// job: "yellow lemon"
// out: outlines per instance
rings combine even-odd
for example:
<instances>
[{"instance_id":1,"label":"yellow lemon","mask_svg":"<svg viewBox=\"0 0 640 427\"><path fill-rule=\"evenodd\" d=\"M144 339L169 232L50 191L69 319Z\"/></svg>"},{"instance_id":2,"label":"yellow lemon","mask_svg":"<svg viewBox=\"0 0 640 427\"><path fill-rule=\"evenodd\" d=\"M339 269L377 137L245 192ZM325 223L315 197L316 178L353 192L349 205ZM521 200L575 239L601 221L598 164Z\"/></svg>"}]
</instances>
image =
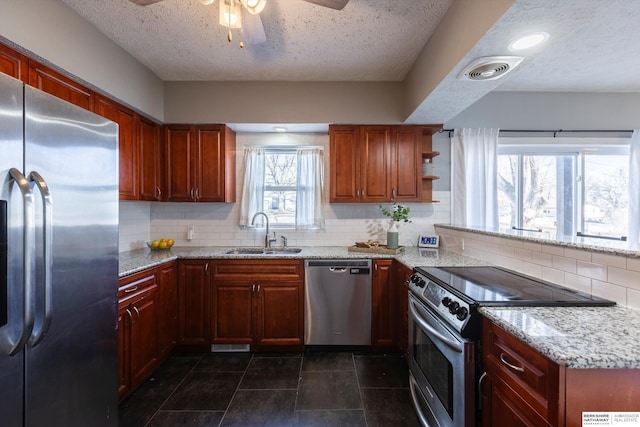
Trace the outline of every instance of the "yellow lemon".
<instances>
[{"instance_id":1,"label":"yellow lemon","mask_svg":"<svg viewBox=\"0 0 640 427\"><path fill-rule=\"evenodd\" d=\"M165 249L169 246L167 246L167 242L163 240L161 240L158 246L159 249Z\"/></svg>"},{"instance_id":2,"label":"yellow lemon","mask_svg":"<svg viewBox=\"0 0 640 427\"><path fill-rule=\"evenodd\" d=\"M168 239L167 242L168 247L169 247L173 246L174 242L174 240L172 239Z\"/></svg>"},{"instance_id":3,"label":"yellow lemon","mask_svg":"<svg viewBox=\"0 0 640 427\"><path fill-rule=\"evenodd\" d=\"M157 248L159 246L160 242L157 240L153 240L151 243L151 247L153 248Z\"/></svg>"}]
</instances>

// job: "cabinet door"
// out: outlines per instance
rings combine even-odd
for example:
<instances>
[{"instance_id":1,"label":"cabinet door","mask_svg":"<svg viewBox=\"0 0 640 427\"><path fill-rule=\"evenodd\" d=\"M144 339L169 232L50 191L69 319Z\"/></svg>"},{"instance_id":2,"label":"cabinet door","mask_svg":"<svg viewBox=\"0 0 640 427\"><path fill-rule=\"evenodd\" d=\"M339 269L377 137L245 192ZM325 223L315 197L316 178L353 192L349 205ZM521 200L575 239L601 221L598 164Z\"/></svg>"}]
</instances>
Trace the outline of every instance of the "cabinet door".
<instances>
[{"instance_id":1,"label":"cabinet door","mask_svg":"<svg viewBox=\"0 0 640 427\"><path fill-rule=\"evenodd\" d=\"M189 260L179 260L178 312L178 345L184 346L190 346L195 350L208 351L210 342L209 324L210 288L209 261Z\"/></svg>"},{"instance_id":2,"label":"cabinet door","mask_svg":"<svg viewBox=\"0 0 640 427\"><path fill-rule=\"evenodd\" d=\"M355 126L330 126L330 202L335 203L358 202L362 191L361 187L359 170L360 166L359 139L359 127Z\"/></svg>"},{"instance_id":3,"label":"cabinet door","mask_svg":"<svg viewBox=\"0 0 640 427\"><path fill-rule=\"evenodd\" d=\"M253 340L253 294L256 286L255 283L248 281L223 281L214 285L214 292L212 302L212 342L218 344L251 344Z\"/></svg>"},{"instance_id":4,"label":"cabinet door","mask_svg":"<svg viewBox=\"0 0 640 427\"><path fill-rule=\"evenodd\" d=\"M158 124L144 118L140 117L138 124L139 158L139 200L160 201L162 196L162 172L163 168L162 161L161 126Z\"/></svg>"},{"instance_id":5,"label":"cabinet door","mask_svg":"<svg viewBox=\"0 0 640 427\"><path fill-rule=\"evenodd\" d=\"M33 60L29 60L29 79L28 84L52 95L78 106L87 110L94 111L94 103L95 95L92 91L69 78Z\"/></svg>"},{"instance_id":6,"label":"cabinet door","mask_svg":"<svg viewBox=\"0 0 640 427\"><path fill-rule=\"evenodd\" d=\"M386 126L368 126L362 128L362 137L360 149L360 156L361 160L360 171L362 194L362 202L388 202L391 198L390 149L391 128Z\"/></svg>"},{"instance_id":7,"label":"cabinet door","mask_svg":"<svg viewBox=\"0 0 640 427\"><path fill-rule=\"evenodd\" d=\"M220 126L210 127L198 126L196 129L196 142L194 146L193 160L194 164L194 181L197 201L202 202L220 202L224 201L224 151L223 140Z\"/></svg>"},{"instance_id":8,"label":"cabinet door","mask_svg":"<svg viewBox=\"0 0 640 427\"><path fill-rule=\"evenodd\" d=\"M482 427L543 427L552 425L537 414L526 407L522 401L513 390L490 379L484 379L485 392L481 393L482 399Z\"/></svg>"},{"instance_id":9,"label":"cabinet door","mask_svg":"<svg viewBox=\"0 0 640 427\"><path fill-rule=\"evenodd\" d=\"M157 288L146 293L139 299L131 304L132 317L131 326L131 380L134 387L142 383L145 378L150 375L157 365L158 359L157 330L158 309L157 298Z\"/></svg>"},{"instance_id":10,"label":"cabinet door","mask_svg":"<svg viewBox=\"0 0 640 427\"><path fill-rule=\"evenodd\" d=\"M391 285L391 278L392 260L374 260L373 265L372 288L372 345L375 347L389 347L395 345L396 341L395 336L395 329L396 307L395 294Z\"/></svg>"},{"instance_id":11,"label":"cabinet door","mask_svg":"<svg viewBox=\"0 0 640 427\"><path fill-rule=\"evenodd\" d=\"M123 106L105 97L100 96L97 101L95 111L99 115L115 122L119 125L119 196L121 200L138 200L139 196L138 185L138 148L135 137L135 113Z\"/></svg>"},{"instance_id":12,"label":"cabinet door","mask_svg":"<svg viewBox=\"0 0 640 427\"><path fill-rule=\"evenodd\" d=\"M27 83L28 83L28 59L18 52L0 43L0 73L3 73Z\"/></svg>"},{"instance_id":13,"label":"cabinet door","mask_svg":"<svg viewBox=\"0 0 640 427\"><path fill-rule=\"evenodd\" d=\"M172 262L158 268L156 272L156 279L158 286L158 339L159 357L162 360L169 356L175 345L177 340L177 297L178 273L177 262Z\"/></svg>"},{"instance_id":14,"label":"cabinet door","mask_svg":"<svg viewBox=\"0 0 640 427\"><path fill-rule=\"evenodd\" d=\"M256 299L256 337L255 344L257 350L275 346L297 346L302 347L304 343L303 284L295 282L261 282L257 290Z\"/></svg>"},{"instance_id":15,"label":"cabinet door","mask_svg":"<svg viewBox=\"0 0 640 427\"><path fill-rule=\"evenodd\" d=\"M165 200L172 202L189 202L194 201L194 188L192 164L193 140L193 134L190 126L186 125L170 125L165 127L165 151L166 195Z\"/></svg>"},{"instance_id":16,"label":"cabinet door","mask_svg":"<svg viewBox=\"0 0 640 427\"><path fill-rule=\"evenodd\" d=\"M118 315L118 389L119 399L122 400L131 390L131 386L130 355L131 351L130 326L132 314L128 306L126 304L119 306Z\"/></svg>"},{"instance_id":17,"label":"cabinet door","mask_svg":"<svg viewBox=\"0 0 640 427\"><path fill-rule=\"evenodd\" d=\"M409 290L408 285L408 280L412 273L411 269L397 261L393 261L395 266L393 278L394 287L397 292L397 297L396 297L398 312L396 317L398 320L396 326L396 336L401 355L409 362L408 347L408 294Z\"/></svg>"},{"instance_id":18,"label":"cabinet door","mask_svg":"<svg viewBox=\"0 0 640 427\"><path fill-rule=\"evenodd\" d=\"M403 126L395 128L391 145L391 164L392 186L391 194L393 199L400 202L415 202L420 201L421 195L421 186L422 182L421 169L422 154L421 156L422 143L421 139L422 133L420 128L411 126L405 127Z\"/></svg>"}]
</instances>

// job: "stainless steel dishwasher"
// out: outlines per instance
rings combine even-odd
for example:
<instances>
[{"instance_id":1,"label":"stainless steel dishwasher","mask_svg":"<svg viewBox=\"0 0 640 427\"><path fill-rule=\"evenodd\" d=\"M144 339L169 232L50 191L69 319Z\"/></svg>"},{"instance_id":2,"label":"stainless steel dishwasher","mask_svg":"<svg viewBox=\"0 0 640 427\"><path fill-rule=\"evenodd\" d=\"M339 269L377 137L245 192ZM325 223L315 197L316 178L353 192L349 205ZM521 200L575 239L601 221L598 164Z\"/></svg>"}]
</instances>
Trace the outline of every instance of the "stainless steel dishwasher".
<instances>
[{"instance_id":1,"label":"stainless steel dishwasher","mask_svg":"<svg viewBox=\"0 0 640 427\"><path fill-rule=\"evenodd\" d=\"M305 275L306 279L305 294L305 345L371 345L371 301L372 287L371 270L371 260L306 260L305 265Z\"/></svg>"}]
</instances>

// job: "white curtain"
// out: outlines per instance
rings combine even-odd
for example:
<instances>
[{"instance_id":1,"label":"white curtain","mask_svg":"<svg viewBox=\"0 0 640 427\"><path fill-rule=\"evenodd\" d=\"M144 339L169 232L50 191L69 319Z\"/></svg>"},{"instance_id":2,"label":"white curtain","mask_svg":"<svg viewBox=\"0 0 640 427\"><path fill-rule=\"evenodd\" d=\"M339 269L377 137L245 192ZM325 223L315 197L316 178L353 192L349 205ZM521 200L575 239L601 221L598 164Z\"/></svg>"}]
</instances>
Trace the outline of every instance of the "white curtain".
<instances>
[{"instance_id":1,"label":"white curtain","mask_svg":"<svg viewBox=\"0 0 640 427\"><path fill-rule=\"evenodd\" d=\"M627 239L630 244L637 245L640 241L640 130L634 130L631 137L630 146L629 182L629 197L628 226L628 235Z\"/></svg>"},{"instance_id":2,"label":"white curtain","mask_svg":"<svg viewBox=\"0 0 640 427\"><path fill-rule=\"evenodd\" d=\"M297 184L296 207L296 214L295 225L296 229L324 229L323 207L324 185L324 169L323 150L318 148L299 148L297 151Z\"/></svg>"},{"instance_id":3,"label":"white curtain","mask_svg":"<svg viewBox=\"0 0 640 427\"><path fill-rule=\"evenodd\" d=\"M244 160L245 170L240 207L240 225L243 229L251 225L251 219L256 212L261 211L263 207L264 189L265 157L265 152L264 148L254 147L246 147L244 151Z\"/></svg>"},{"instance_id":4,"label":"white curtain","mask_svg":"<svg viewBox=\"0 0 640 427\"><path fill-rule=\"evenodd\" d=\"M465 129L455 129L451 142L452 163L451 172L451 221L452 225L471 226L479 226L491 228L498 228L497 187L497 150L499 129Z\"/></svg>"}]
</instances>

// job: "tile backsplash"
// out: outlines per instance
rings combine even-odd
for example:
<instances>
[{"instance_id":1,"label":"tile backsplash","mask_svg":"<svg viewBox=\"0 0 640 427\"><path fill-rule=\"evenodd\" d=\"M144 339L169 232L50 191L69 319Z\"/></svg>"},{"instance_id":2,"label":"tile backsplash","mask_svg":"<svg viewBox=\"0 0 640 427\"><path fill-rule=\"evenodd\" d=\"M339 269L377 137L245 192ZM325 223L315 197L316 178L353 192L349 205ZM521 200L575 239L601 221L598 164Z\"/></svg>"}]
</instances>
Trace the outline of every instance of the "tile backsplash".
<instances>
[{"instance_id":1,"label":"tile backsplash","mask_svg":"<svg viewBox=\"0 0 640 427\"><path fill-rule=\"evenodd\" d=\"M442 247L516 271L573 289L616 301L619 304L640 309L640 258L629 257L587 250L530 242L509 238L485 235L479 233L436 227L441 239Z\"/></svg>"}]
</instances>

